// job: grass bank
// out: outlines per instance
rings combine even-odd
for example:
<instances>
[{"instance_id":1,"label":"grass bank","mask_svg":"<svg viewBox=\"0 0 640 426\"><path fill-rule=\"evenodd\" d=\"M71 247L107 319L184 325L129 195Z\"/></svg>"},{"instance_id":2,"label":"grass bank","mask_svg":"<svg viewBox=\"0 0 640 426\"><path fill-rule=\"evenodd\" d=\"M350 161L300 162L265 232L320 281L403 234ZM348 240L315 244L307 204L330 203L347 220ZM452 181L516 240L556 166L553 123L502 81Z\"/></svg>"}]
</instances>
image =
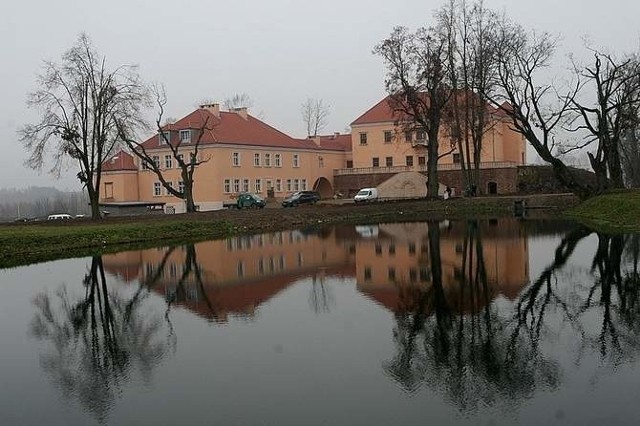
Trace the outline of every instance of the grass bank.
<instances>
[{"instance_id":1,"label":"grass bank","mask_svg":"<svg viewBox=\"0 0 640 426\"><path fill-rule=\"evenodd\" d=\"M176 245L180 243L222 238L240 234L259 233L343 223L367 224L402 221L420 221L432 219L442 219L491 218L512 215L514 197L473 198L442 201L427 201L421 200L386 202L356 206L352 204L339 205L323 204L288 209L280 208L269 208L262 210L226 210L179 215L142 216L122 218L109 218L101 221L79 220L22 224L7 224L0 226L0 268L9 267L56 259L91 255L163 245ZM564 196L528 198L528 205L554 210L575 203L575 198Z\"/></svg>"},{"instance_id":2,"label":"grass bank","mask_svg":"<svg viewBox=\"0 0 640 426\"><path fill-rule=\"evenodd\" d=\"M640 232L640 191L635 190L609 193L589 199L565 212L566 217L577 220L594 229L599 231L611 233L622 232Z\"/></svg>"}]
</instances>

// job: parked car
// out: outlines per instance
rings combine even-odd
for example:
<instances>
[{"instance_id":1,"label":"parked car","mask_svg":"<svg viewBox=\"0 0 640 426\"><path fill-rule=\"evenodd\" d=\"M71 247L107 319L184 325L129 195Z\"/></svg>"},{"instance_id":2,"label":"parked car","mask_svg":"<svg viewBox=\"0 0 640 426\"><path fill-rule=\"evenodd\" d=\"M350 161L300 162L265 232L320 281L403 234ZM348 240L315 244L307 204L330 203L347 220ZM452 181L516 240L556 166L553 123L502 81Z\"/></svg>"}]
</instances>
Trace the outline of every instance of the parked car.
<instances>
[{"instance_id":1,"label":"parked car","mask_svg":"<svg viewBox=\"0 0 640 426\"><path fill-rule=\"evenodd\" d=\"M72 216L68 214L53 214L48 216L48 220L65 220L72 219Z\"/></svg>"},{"instance_id":2,"label":"parked car","mask_svg":"<svg viewBox=\"0 0 640 426\"><path fill-rule=\"evenodd\" d=\"M236 206L238 209L249 208L263 208L266 206L266 202L263 198L256 194L250 193L243 193L238 196L236 202Z\"/></svg>"},{"instance_id":3,"label":"parked car","mask_svg":"<svg viewBox=\"0 0 640 426\"><path fill-rule=\"evenodd\" d=\"M377 188L363 188L355 195L354 200L356 204L360 203L373 202L378 200L378 192Z\"/></svg>"},{"instance_id":4,"label":"parked car","mask_svg":"<svg viewBox=\"0 0 640 426\"><path fill-rule=\"evenodd\" d=\"M297 206L301 204L314 204L320 200L320 194L314 191L301 191L295 193L283 200L282 205L284 207L293 207Z\"/></svg>"}]
</instances>

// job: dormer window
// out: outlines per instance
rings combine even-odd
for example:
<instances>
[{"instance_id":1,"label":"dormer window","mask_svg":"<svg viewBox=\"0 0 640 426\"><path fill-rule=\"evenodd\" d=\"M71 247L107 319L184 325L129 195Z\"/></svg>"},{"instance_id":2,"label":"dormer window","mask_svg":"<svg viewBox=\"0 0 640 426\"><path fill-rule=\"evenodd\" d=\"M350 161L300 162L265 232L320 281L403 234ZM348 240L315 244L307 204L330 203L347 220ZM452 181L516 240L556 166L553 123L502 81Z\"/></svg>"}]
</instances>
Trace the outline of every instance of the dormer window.
<instances>
[{"instance_id":1,"label":"dormer window","mask_svg":"<svg viewBox=\"0 0 640 426\"><path fill-rule=\"evenodd\" d=\"M191 130L189 129L185 130L180 130L180 142L183 143L190 143L191 141Z\"/></svg>"},{"instance_id":2,"label":"dormer window","mask_svg":"<svg viewBox=\"0 0 640 426\"><path fill-rule=\"evenodd\" d=\"M159 145L164 145L170 142L170 131L162 131L164 132L160 132L158 136L159 140Z\"/></svg>"}]
</instances>

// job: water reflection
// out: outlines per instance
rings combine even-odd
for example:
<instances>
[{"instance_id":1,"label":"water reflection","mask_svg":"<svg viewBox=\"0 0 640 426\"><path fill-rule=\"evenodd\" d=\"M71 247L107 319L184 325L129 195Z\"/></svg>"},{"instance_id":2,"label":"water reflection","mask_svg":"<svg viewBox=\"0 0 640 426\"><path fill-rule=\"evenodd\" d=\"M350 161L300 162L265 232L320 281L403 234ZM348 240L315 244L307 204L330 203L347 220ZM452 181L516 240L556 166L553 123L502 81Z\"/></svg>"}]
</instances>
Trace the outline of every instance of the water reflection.
<instances>
[{"instance_id":1,"label":"water reflection","mask_svg":"<svg viewBox=\"0 0 640 426\"><path fill-rule=\"evenodd\" d=\"M303 297L290 297L284 307L292 310L277 325L297 323L303 312L292 308L294 302L310 311L318 339L341 335L344 346L353 328L322 330L336 321L316 321L318 316L344 315L344 324L349 324L363 311L340 311L344 288L351 286L359 301L371 301L365 305L393 322L388 328L379 327L375 330L391 348L388 357L376 357L374 367L381 380L412 395L439 395L463 413L475 413L494 406L513 408L546 391L555 392L566 386L569 365L576 366L595 356L605 371L636 361L640 352L640 302L639 279L640 241L638 236L609 236L561 223L495 221L402 223L283 232L115 254L94 258L84 280L85 296L76 298L63 290L53 297L43 294L36 299L37 314L32 326L34 336L49 343L50 352L42 356L42 366L66 394L77 398L101 419L133 372L149 377L155 365L175 346L174 320L177 307L209 322L206 332L217 345L229 344L235 322L260 321L260 313L295 287L303 290ZM530 253L531 236L553 236L554 251ZM105 270L127 284L123 290L107 289ZM275 352L282 360L282 350L260 353L259 347L273 348L270 344L247 345L265 360ZM149 299L155 299L158 311L150 315L143 308ZM530 258L546 264L530 274ZM300 358L314 358L308 352L318 348L300 348ZM329 370L345 360L327 360ZM576 255L589 255L584 267ZM287 354L295 365L297 354ZM300 325L300 337L309 332Z\"/></svg>"},{"instance_id":2,"label":"water reflection","mask_svg":"<svg viewBox=\"0 0 640 426\"><path fill-rule=\"evenodd\" d=\"M163 320L146 309L143 296L139 293L132 298L127 298L108 286L101 257L94 257L82 281L85 295L78 295L64 286L53 297L47 293L38 294L34 300L36 312L30 327L31 334L40 341L45 342L47 351L41 355L41 367L60 389L65 398L78 400L85 409L93 414L100 421L104 421L110 408L118 397L124 385L132 375L140 375L145 382L149 381L154 368L175 344L174 339L163 337Z\"/></svg>"}]
</instances>

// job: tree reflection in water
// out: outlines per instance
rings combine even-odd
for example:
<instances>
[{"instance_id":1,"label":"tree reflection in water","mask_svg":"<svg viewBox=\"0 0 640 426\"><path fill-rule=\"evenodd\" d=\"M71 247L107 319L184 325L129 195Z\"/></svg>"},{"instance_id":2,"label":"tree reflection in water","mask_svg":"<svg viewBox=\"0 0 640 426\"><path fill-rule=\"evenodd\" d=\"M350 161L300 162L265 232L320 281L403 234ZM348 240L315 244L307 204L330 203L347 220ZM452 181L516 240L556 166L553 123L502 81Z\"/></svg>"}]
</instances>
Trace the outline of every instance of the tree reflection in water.
<instances>
[{"instance_id":1,"label":"tree reflection in water","mask_svg":"<svg viewBox=\"0 0 640 426\"><path fill-rule=\"evenodd\" d=\"M442 392L463 411L476 409L482 404L493 405L498 402L513 405L529 397L539 388L553 389L559 385L562 375L558 360L550 359L554 354L544 354L540 347L541 338L559 336L569 323L574 337L579 343L575 351L578 361L588 351L600 357L602 368L614 368L623 362L634 362L640 353L640 277L639 273L640 243L638 236L609 236L597 233L597 246L590 268L583 276L575 272L570 260L578 244L594 232L580 226L566 233L556 249L551 263L518 297L510 308L499 307L487 278L480 228L476 222L467 222L459 270L453 286L443 281L440 253L440 231L436 222L430 222L428 230L430 252L431 282L428 287L401 286L402 309L396 316L394 335L397 353L393 359L383 365L384 370L409 392L415 392L424 384Z\"/></svg>"},{"instance_id":2,"label":"tree reflection in water","mask_svg":"<svg viewBox=\"0 0 640 426\"><path fill-rule=\"evenodd\" d=\"M100 421L104 421L112 404L120 394L126 382L138 374L144 382L150 381L153 368L157 365L175 344L174 338L162 336L163 324L162 317L154 316L144 304L145 297L138 291L131 300L108 288L101 257L94 257L83 281L85 295L76 301L63 287L54 298L45 293L39 294L34 301L36 312L31 325L31 333L38 339L49 344L47 353L41 355L41 366L61 390L65 398L77 398L81 405Z\"/></svg>"},{"instance_id":3,"label":"tree reflection in water","mask_svg":"<svg viewBox=\"0 0 640 426\"><path fill-rule=\"evenodd\" d=\"M539 386L554 387L558 384L559 369L556 364L532 353L525 339L511 339L508 318L490 303L493 296L487 279L480 228L476 222L470 222L466 228L460 267L453 286L444 284L440 248L440 231L438 222L429 222L428 228L431 280L429 287L405 286L402 291L403 309L397 314L394 332L397 354L392 360L384 364L383 369L409 392L415 392L423 383L443 393L463 410L473 410L481 404L493 404L498 400L516 401L529 395Z\"/></svg>"}]
</instances>

